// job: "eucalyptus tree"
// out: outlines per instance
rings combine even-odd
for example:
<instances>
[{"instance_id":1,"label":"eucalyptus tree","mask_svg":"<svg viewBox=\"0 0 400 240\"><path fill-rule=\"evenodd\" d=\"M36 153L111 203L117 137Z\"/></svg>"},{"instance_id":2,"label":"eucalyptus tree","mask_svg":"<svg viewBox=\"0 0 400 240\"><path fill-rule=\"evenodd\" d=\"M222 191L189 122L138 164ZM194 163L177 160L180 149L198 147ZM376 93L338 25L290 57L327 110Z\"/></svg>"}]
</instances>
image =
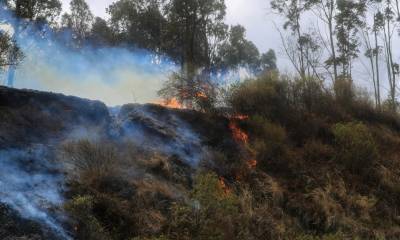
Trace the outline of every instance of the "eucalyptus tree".
<instances>
[{"instance_id":1,"label":"eucalyptus tree","mask_svg":"<svg viewBox=\"0 0 400 240\"><path fill-rule=\"evenodd\" d=\"M359 49L360 44L358 35L359 29L363 27L364 21L363 21L366 8L366 0L356 0L352 1L344 0L337 0L337 13L335 17L336 23L336 30L338 53L338 61L341 65L342 68L341 77L345 79L352 79L352 64L354 59L358 57Z\"/></svg>"},{"instance_id":2,"label":"eucalyptus tree","mask_svg":"<svg viewBox=\"0 0 400 240\"><path fill-rule=\"evenodd\" d=\"M309 43L309 38L306 37L302 29L302 17L305 12L312 6L312 2L305 0L273 0L270 6L286 19L283 28L290 31L295 40L288 43L284 43L288 39L282 38L283 43L288 56L299 74L302 78L306 78L306 70L308 63L305 44ZM295 46L286 46L289 44L293 44L293 42Z\"/></svg>"},{"instance_id":3,"label":"eucalyptus tree","mask_svg":"<svg viewBox=\"0 0 400 240\"><path fill-rule=\"evenodd\" d=\"M85 0L72 0L70 3L70 13L63 14L62 19L62 26L67 28L71 30L77 47L81 47L84 41L89 37L94 18L92 13L88 5Z\"/></svg>"},{"instance_id":4,"label":"eucalyptus tree","mask_svg":"<svg viewBox=\"0 0 400 240\"><path fill-rule=\"evenodd\" d=\"M23 55L20 49L17 45L16 43L7 33L0 31L0 71L3 71L8 67L17 65L21 59L22 59Z\"/></svg>"},{"instance_id":5,"label":"eucalyptus tree","mask_svg":"<svg viewBox=\"0 0 400 240\"><path fill-rule=\"evenodd\" d=\"M28 24L33 22L45 24L54 24L57 17L60 14L62 6L60 0L4 0L7 9L14 13L16 19L7 23L12 25L13 31L13 41L17 43L20 36ZM7 83L9 86L13 86L14 82L16 68L16 64L11 64L8 69L7 79ZM8 62L13 62L13 54L9 54L10 58Z\"/></svg>"},{"instance_id":6,"label":"eucalyptus tree","mask_svg":"<svg viewBox=\"0 0 400 240\"><path fill-rule=\"evenodd\" d=\"M383 30L384 40L384 49L386 65L389 84L389 90L390 108L394 111L396 111L396 107L397 103L396 98L396 91L398 83L397 84L396 76L399 75L399 64L394 61L393 50L393 40L396 28L395 23L396 19L395 14L391 0L384 0L383 3L384 4L380 22L380 26Z\"/></svg>"},{"instance_id":7,"label":"eucalyptus tree","mask_svg":"<svg viewBox=\"0 0 400 240\"><path fill-rule=\"evenodd\" d=\"M338 78L338 63L336 45L336 24L335 17L337 13L337 0L308 0L310 7L311 11L323 22L324 26L328 31L328 35L327 39L319 33L320 39L328 52L328 56L325 62L328 69L333 68L333 72L334 73L330 72L334 84Z\"/></svg>"},{"instance_id":8,"label":"eucalyptus tree","mask_svg":"<svg viewBox=\"0 0 400 240\"><path fill-rule=\"evenodd\" d=\"M135 47L141 48L153 51L159 54L168 54L172 55L172 48L173 40L169 42L166 37L167 33L166 18L164 11L165 5L163 0L120 0L111 4L107 10L110 15L110 21L111 27L117 38L120 43L125 43Z\"/></svg>"}]
</instances>

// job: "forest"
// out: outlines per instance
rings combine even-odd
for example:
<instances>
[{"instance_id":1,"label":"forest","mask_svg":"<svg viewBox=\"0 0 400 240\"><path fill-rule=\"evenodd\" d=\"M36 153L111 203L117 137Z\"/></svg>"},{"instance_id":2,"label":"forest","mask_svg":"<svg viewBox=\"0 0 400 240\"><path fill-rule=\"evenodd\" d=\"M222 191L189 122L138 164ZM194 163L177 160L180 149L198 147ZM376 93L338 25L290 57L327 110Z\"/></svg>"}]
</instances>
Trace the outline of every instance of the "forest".
<instances>
[{"instance_id":1,"label":"forest","mask_svg":"<svg viewBox=\"0 0 400 240\"><path fill-rule=\"evenodd\" d=\"M86 0L71 0L68 12L59 0L2 0L0 14L0 67L5 87L0 87L0 226L0 239L171 240L230 240L234 239L309 240L369 239L384 240L400 239L400 120L399 89L400 3L396 0L265 0L265 6L277 20L271 33L279 36L281 48L263 52L247 37L245 26L226 24L227 7L224 0L115 0L106 8L108 19L94 16ZM96 101L40 91L13 88L16 83L16 74L34 49L48 56L57 52L69 62L71 53L81 56L94 56L93 61L103 61L97 56L110 56L118 64L124 64L117 54L105 54L108 50L123 49L130 53L140 53L150 58L152 66L174 65L157 93L159 99L144 104L130 103L115 107ZM81 68L75 76L92 69ZM279 69L281 59L287 70Z\"/></svg>"}]
</instances>

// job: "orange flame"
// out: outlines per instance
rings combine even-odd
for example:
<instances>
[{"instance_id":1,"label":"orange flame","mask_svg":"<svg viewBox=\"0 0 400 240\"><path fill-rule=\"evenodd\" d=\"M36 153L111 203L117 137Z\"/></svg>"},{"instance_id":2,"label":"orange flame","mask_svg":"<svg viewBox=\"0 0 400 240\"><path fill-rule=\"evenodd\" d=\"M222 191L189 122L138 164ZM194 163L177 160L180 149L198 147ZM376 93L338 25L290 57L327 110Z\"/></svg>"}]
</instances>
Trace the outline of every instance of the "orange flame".
<instances>
[{"instance_id":1,"label":"orange flame","mask_svg":"<svg viewBox=\"0 0 400 240\"><path fill-rule=\"evenodd\" d=\"M221 188L224 192L225 194L229 194L231 193L231 189L227 186L225 182L225 178L224 177L220 177L219 180L219 184Z\"/></svg>"},{"instance_id":2,"label":"orange flame","mask_svg":"<svg viewBox=\"0 0 400 240\"><path fill-rule=\"evenodd\" d=\"M199 92L195 94L197 95L196 96L199 98L208 99L208 96L203 92Z\"/></svg>"},{"instance_id":3,"label":"orange flame","mask_svg":"<svg viewBox=\"0 0 400 240\"><path fill-rule=\"evenodd\" d=\"M237 126L236 123L232 122L229 124L229 128L231 129L233 136L234 140L240 143L248 144L248 135Z\"/></svg>"},{"instance_id":4,"label":"orange flame","mask_svg":"<svg viewBox=\"0 0 400 240\"><path fill-rule=\"evenodd\" d=\"M236 115L232 117L232 119L241 120L246 120L250 117L246 115Z\"/></svg>"},{"instance_id":5,"label":"orange flame","mask_svg":"<svg viewBox=\"0 0 400 240\"><path fill-rule=\"evenodd\" d=\"M247 164L250 169L255 169L256 168L258 163L257 160L253 159L251 159L247 161Z\"/></svg>"},{"instance_id":6,"label":"orange flame","mask_svg":"<svg viewBox=\"0 0 400 240\"><path fill-rule=\"evenodd\" d=\"M186 108L175 98L173 98L169 100L159 100L154 102L154 104L160 105L168 108L178 109L182 109Z\"/></svg>"}]
</instances>

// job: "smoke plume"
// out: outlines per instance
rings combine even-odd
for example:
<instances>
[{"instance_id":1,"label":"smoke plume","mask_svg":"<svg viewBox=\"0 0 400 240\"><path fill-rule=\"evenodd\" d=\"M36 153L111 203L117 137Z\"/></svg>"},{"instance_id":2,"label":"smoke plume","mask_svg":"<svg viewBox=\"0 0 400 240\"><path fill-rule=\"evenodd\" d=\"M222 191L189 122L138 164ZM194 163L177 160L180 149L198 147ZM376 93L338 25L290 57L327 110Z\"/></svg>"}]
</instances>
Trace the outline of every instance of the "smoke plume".
<instances>
[{"instance_id":1,"label":"smoke plume","mask_svg":"<svg viewBox=\"0 0 400 240\"><path fill-rule=\"evenodd\" d=\"M121 105L128 102L135 102L139 103L152 102L157 99L157 92L170 73L176 66L166 58L144 50L120 47L98 47L87 45L75 50L67 45L73 42L72 34L66 31L62 34L56 34L49 26L30 23L14 18L11 13L4 8L0 8L0 18L11 26L24 25L23 29L16 39L25 56L22 62L17 68L15 83L15 87L57 92L92 99L100 100L109 105Z\"/></svg>"}]
</instances>

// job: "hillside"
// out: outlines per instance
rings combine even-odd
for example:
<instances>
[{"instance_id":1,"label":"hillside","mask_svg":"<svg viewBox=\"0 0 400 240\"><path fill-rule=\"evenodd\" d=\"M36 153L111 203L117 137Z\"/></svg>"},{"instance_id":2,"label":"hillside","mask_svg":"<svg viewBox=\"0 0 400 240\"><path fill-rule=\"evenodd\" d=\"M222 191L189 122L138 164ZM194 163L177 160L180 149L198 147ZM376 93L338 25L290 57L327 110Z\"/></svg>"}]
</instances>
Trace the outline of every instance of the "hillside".
<instances>
[{"instance_id":1,"label":"hillside","mask_svg":"<svg viewBox=\"0 0 400 240\"><path fill-rule=\"evenodd\" d=\"M252 80L246 81L232 90L228 96L229 108L208 113L182 109L173 109L151 104L144 105L130 104L110 110L103 103L51 93L0 87L0 239L220 239L400 239L399 197L400 164L398 151L400 144L400 122L397 115L375 109L357 92L334 96L312 80L305 82L290 82L271 74Z\"/></svg>"}]
</instances>

